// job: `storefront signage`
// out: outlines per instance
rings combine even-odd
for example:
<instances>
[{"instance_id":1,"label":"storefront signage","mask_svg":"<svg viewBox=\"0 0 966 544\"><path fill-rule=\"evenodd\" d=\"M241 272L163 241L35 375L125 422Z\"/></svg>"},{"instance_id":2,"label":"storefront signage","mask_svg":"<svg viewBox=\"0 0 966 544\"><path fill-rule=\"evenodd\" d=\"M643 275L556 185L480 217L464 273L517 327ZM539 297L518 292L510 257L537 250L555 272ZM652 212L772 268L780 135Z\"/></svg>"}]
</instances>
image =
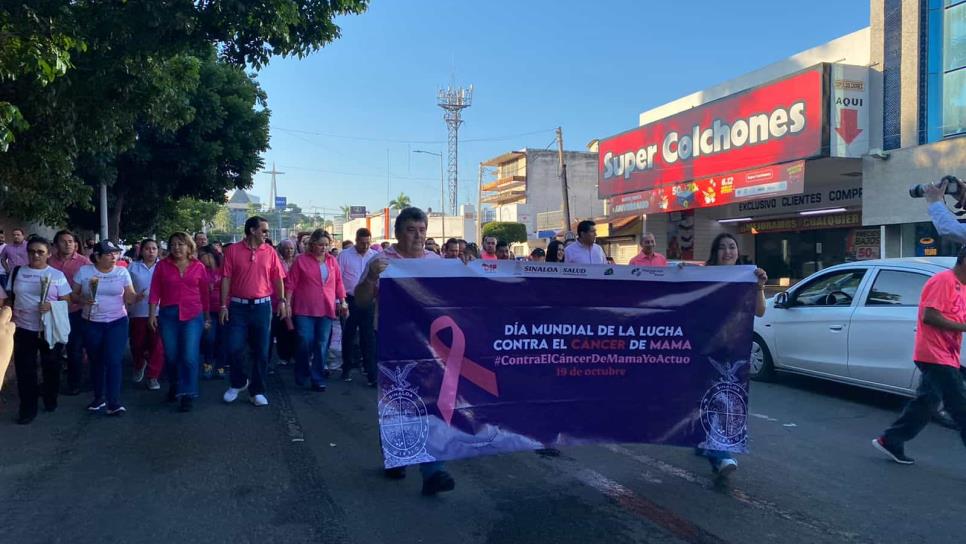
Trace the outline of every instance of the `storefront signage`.
<instances>
[{"instance_id":1,"label":"storefront signage","mask_svg":"<svg viewBox=\"0 0 966 544\"><path fill-rule=\"evenodd\" d=\"M367 213L366 206L350 206L349 215L348 213L350 219L362 218L366 217Z\"/></svg>"},{"instance_id":2,"label":"storefront signage","mask_svg":"<svg viewBox=\"0 0 966 544\"><path fill-rule=\"evenodd\" d=\"M830 107L830 122L834 127L830 132L830 155L836 157L861 157L869 152L869 71L867 67L833 64L831 68L831 81L829 97Z\"/></svg>"},{"instance_id":3,"label":"storefront signage","mask_svg":"<svg viewBox=\"0 0 966 544\"><path fill-rule=\"evenodd\" d=\"M816 156L822 153L824 101L823 64L784 79L715 101L601 141L599 145L599 197L605 198L687 181L706 178L753 167L777 164Z\"/></svg>"},{"instance_id":4,"label":"storefront signage","mask_svg":"<svg viewBox=\"0 0 966 544\"><path fill-rule=\"evenodd\" d=\"M861 212L842 213L803 217L778 219L741 223L738 228L739 233L751 233L755 234L771 232L826 229L827 228L843 228L861 226Z\"/></svg>"},{"instance_id":5,"label":"storefront signage","mask_svg":"<svg viewBox=\"0 0 966 544\"><path fill-rule=\"evenodd\" d=\"M753 217L765 215L776 215L801 211L838 207L850 207L861 206L862 198L862 187L861 180L856 179L842 183L829 184L825 187L800 194L750 200L738 203L722 210L721 218L734 217Z\"/></svg>"},{"instance_id":6,"label":"storefront signage","mask_svg":"<svg viewBox=\"0 0 966 544\"><path fill-rule=\"evenodd\" d=\"M784 195L800 193L804 191L804 161L797 161L787 164L771 166L727 174L613 197L609 199L609 212L610 216L656 212L665 212L727 205L736 202L751 200L757 200L766 195Z\"/></svg>"},{"instance_id":7,"label":"storefront signage","mask_svg":"<svg viewBox=\"0 0 966 544\"><path fill-rule=\"evenodd\" d=\"M880 258L880 249L881 233L879 228L869 228L867 229L856 229L850 238L849 250L847 252L852 254L856 260L863 260L876 259Z\"/></svg>"}]
</instances>

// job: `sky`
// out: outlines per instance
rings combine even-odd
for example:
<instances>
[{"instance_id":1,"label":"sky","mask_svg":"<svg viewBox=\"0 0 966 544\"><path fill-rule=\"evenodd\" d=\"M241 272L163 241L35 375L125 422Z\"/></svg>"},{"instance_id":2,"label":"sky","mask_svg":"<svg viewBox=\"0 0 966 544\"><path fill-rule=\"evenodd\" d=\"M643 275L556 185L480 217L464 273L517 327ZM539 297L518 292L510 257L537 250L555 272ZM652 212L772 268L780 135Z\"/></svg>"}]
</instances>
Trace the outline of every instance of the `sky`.
<instances>
[{"instance_id":1,"label":"sky","mask_svg":"<svg viewBox=\"0 0 966 544\"><path fill-rule=\"evenodd\" d=\"M267 171L276 165L278 192L307 211L336 216L341 205L365 205L370 210L380 209L401 192L409 196L416 207L440 209L440 158L415 150L443 153L445 163L447 130L435 98L438 89L453 85L474 87L472 105L463 112L459 151L459 203L475 203L479 162L521 148L555 149L554 130L562 126L565 149L583 151L591 139L611 136L637 126L639 113L762 67L869 25L869 0L813 0L792 2L764 0L666 2L658 0L604 0L596 3L572 0L374 0L363 15L336 18L343 37L306 58L276 58L256 76L267 94L271 117L271 148L263 154ZM272 175L257 173L253 193L267 203Z\"/></svg>"}]
</instances>

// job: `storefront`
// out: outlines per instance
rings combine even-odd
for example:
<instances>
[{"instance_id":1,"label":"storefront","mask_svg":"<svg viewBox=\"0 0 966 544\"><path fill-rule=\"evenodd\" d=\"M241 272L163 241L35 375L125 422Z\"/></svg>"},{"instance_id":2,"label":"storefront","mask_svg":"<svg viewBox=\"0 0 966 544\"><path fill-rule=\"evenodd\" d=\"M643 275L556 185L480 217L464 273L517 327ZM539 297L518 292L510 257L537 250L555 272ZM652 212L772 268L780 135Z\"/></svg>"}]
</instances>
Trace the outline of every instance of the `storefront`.
<instances>
[{"instance_id":1,"label":"storefront","mask_svg":"<svg viewBox=\"0 0 966 544\"><path fill-rule=\"evenodd\" d=\"M790 284L817 270L848 260L877 257L879 248L870 249L875 237L862 227L862 155L868 151L868 68L823 63L664 118L599 142L599 194L608 201L609 217L635 216L643 219L643 229L655 235L660 249L673 259L705 261L710 253L712 239L726 231L738 237L742 262L756 262L772 276Z\"/></svg>"}]
</instances>

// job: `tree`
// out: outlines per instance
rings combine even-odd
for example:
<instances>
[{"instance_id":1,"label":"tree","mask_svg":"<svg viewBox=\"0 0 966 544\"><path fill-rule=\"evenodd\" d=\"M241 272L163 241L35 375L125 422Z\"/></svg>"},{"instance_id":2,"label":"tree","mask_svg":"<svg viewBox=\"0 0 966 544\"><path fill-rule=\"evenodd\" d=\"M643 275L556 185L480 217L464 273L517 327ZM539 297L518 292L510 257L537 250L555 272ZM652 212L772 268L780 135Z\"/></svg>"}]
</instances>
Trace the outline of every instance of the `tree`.
<instances>
[{"instance_id":1,"label":"tree","mask_svg":"<svg viewBox=\"0 0 966 544\"><path fill-rule=\"evenodd\" d=\"M490 222L482 227L482 236L485 237L491 236L495 237L499 240L509 243L520 242L527 242L527 230L525 225L521 223L509 222Z\"/></svg>"},{"instance_id":2,"label":"tree","mask_svg":"<svg viewBox=\"0 0 966 544\"><path fill-rule=\"evenodd\" d=\"M349 217L351 210L351 206L347 204L345 205L340 206L340 210L343 217L348 221Z\"/></svg>"},{"instance_id":3,"label":"tree","mask_svg":"<svg viewBox=\"0 0 966 544\"><path fill-rule=\"evenodd\" d=\"M411 200L408 196L401 192L397 197L389 202L389 207L393 209L400 210L411 207Z\"/></svg>"},{"instance_id":4,"label":"tree","mask_svg":"<svg viewBox=\"0 0 966 544\"><path fill-rule=\"evenodd\" d=\"M192 74L191 57L204 65L211 50L216 49L222 62L241 71L243 66L263 67L273 55L306 55L339 37L339 29L331 20L336 16L364 12L368 0L158 0L154 2L106 2L102 0L30 1L31 13L4 7L5 26L23 30L27 37L45 37L46 28L69 29L87 49L70 55L73 68L63 67L63 75L44 87L34 78L0 80L0 102L15 105L23 121L31 126L17 135L17 141L0 158L0 207L10 214L57 224L65 219L67 207L93 209L91 183L94 179L112 185L119 180L119 164L145 135L161 137L177 130L192 120L193 114L185 99L197 86L200 77ZM11 47L7 35L0 33L0 54L15 60L36 58ZM45 23L35 31L29 23L29 16ZM62 49L74 42L60 42Z\"/></svg>"},{"instance_id":5,"label":"tree","mask_svg":"<svg viewBox=\"0 0 966 544\"><path fill-rule=\"evenodd\" d=\"M179 200L169 200L164 202L157 221L157 228L153 233L161 237L167 237L172 233L178 231L193 233L210 228L213 224L213 220L222 205L216 202L198 200L191 198L184 198ZM130 241L132 232L128 231L127 237ZM146 232L143 234L152 234L152 232Z\"/></svg>"}]
</instances>

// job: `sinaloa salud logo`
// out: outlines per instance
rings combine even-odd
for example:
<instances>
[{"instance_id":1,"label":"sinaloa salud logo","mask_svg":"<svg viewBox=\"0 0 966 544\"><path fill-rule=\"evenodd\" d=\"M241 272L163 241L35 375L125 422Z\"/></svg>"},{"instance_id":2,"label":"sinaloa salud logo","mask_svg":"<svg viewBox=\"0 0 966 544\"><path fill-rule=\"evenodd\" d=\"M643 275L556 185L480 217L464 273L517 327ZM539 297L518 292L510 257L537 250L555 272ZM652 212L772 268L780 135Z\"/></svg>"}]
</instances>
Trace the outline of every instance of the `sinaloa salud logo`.
<instances>
[{"instance_id":1,"label":"sinaloa salud logo","mask_svg":"<svg viewBox=\"0 0 966 544\"><path fill-rule=\"evenodd\" d=\"M736 361L730 364L718 362L709 358L710 362L723 376L707 390L701 401L700 409L701 421L706 433L706 441L700 446L707 449L732 449L744 445L747 439L747 392L738 379L737 370L748 361Z\"/></svg>"},{"instance_id":2,"label":"sinaloa salud logo","mask_svg":"<svg viewBox=\"0 0 966 544\"><path fill-rule=\"evenodd\" d=\"M391 386L380 399L378 406L382 444L387 468L435 460L425 452L429 433L429 425L427 409L415 386L408 383L405 379L417 363L411 363L402 368L391 370L380 365L379 370L391 380Z\"/></svg>"}]
</instances>

